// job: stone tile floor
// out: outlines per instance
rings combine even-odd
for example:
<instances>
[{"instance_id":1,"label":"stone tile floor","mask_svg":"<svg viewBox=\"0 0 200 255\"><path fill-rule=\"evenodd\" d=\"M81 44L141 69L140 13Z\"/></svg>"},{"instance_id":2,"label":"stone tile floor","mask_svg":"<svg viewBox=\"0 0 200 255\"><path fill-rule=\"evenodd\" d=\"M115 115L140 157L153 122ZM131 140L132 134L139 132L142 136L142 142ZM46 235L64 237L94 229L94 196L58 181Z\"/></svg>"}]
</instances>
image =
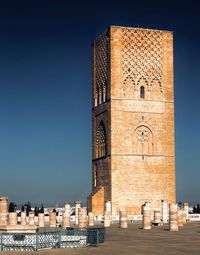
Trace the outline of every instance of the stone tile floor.
<instances>
[{"instance_id":1,"label":"stone tile floor","mask_svg":"<svg viewBox=\"0 0 200 255\"><path fill-rule=\"evenodd\" d=\"M105 243L101 244L97 247L78 248L58 249L51 249L32 252L8 252L2 251L0 254L15 255L19 254L38 255L91 255L89 254L98 255L147 255L183 255L181 254L190 255L200 255L200 222L192 223L188 223L177 232L172 232L168 231L168 225L163 226L159 227L154 227L150 230L142 230L142 223L135 223L129 224L128 229L120 229L117 225L113 225L106 230L106 239Z\"/></svg>"}]
</instances>

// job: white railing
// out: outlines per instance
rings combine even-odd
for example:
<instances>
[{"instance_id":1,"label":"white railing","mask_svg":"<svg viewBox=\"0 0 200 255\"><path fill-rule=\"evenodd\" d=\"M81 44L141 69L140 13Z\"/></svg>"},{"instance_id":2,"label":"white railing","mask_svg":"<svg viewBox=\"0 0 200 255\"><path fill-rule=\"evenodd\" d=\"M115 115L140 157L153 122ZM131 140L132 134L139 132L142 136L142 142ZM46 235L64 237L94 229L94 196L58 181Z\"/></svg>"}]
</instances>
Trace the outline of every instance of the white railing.
<instances>
[{"instance_id":1,"label":"white railing","mask_svg":"<svg viewBox=\"0 0 200 255\"><path fill-rule=\"evenodd\" d=\"M200 221L200 214L189 214L188 217L189 215L189 220L192 221Z\"/></svg>"}]
</instances>

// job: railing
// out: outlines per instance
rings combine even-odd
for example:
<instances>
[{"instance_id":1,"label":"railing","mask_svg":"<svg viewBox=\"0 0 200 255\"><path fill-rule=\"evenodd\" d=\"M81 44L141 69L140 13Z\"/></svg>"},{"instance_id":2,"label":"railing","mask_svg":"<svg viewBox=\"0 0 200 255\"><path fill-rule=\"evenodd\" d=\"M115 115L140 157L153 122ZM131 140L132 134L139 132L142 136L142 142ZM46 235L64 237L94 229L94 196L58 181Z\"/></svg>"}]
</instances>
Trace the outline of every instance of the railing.
<instances>
[{"instance_id":1,"label":"railing","mask_svg":"<svg viewBox=\"0 0 200 255\"><path fill-rule=\"evenodd\" d=\"M188 214L189 220L192 221L200 221L200 214Z\"/></svg>"},{"instance_id":2,"label":"railing","mask_svg":"<svg viewBox=\"0 0 200 255\"><path fill-rule=\"evenodd\" d=\"M105 238L105 228L88 228L84 229L70 228L65 229L60 229L52 231L39 231L35 233L3 233L5 232L0 233L0 249L3 250L15 251L19 250L23 250L27 251L48 248L60 248L77 247L96 246L100 243L104 242Z\"/></svg>"}]
</instances>

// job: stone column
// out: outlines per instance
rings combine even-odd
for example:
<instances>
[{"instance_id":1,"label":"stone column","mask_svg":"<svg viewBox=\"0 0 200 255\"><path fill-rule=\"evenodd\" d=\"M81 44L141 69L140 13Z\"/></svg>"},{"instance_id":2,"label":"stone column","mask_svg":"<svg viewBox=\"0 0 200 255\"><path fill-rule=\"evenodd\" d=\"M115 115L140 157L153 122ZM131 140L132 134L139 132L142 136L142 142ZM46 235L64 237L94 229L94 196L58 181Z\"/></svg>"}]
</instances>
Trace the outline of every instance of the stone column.
<instances>
[{"instance_id":1,"label":"stone column","mask_svg":"<svg viewBox=\"0 0 200 255\"><path fill-rule=\"evenodd\" d=\"M143 229L147 230L150 229L151 229L151 204L149 203L145 203L145 205L143 207Z\"/></svg>"},{"instance_id":2,"label":"stone column","mask_svg":"<svg viewBox=\"0 0 200 255\"><path fill-rule=\"evenodd\" d=\"M71 216L70 211L70 205L69 203L65 203L64 205L64 209L62 217L62 226L63 228L70 227L70 214Z\"/></svg>"},{"instance_id":3,"label":"stone column","mask_svg":"<svg viewBox=\"0 0 200 255\"><path fill-rule=\"evenodd\" d=\"M50 212L49 215L49 226L52 227L56 227L56 212Z\"/></svg>"},{"instance_id":4,"label":"stone column","mask_svg":"<svg viewBox=\"0 0 200 255\"><path fill-rule=\"evenodd\" d=\"M120 228L127 228L128 227L127 220L127 214L125 210L126 209L121 209L120 212L120 216L119 214L120 218Z\"/></svg>"},{"instance_id":5,"label":"stone column","mask_svg":"<svg viewBox=\"0 0 200 255\"><path fill-rule=\"evenodd\" d=\"M78 225L78 218L79 216L78 215L78 211L80 207L81 209L81 201L75 201L75 224Z\"/></svg>"},{"instance_id":6,"label":"stone column","mask_svg":"<svg viewBox=\"0 0 200 255\"><path fill-rule=\"evenodd\" d=\"M104 227L110 227L111 221L111 210L112 206L111 205L111 201L106 201L105 204L104 220Z\"/></svg>"},{"instance_id":7,"label":"stone column","mask_svg":"<svg viewBox=\"0 0 200 255\"><path fill-rule=\"evenodd\" d=\"M87 209L85 208L79 208L78 211L78 226L79 228L83 228L87 227Z\"/></svg>"},{"instance_id":8,"label":"stone column","mask_svg":"<svg viewBox=\"0 0 200 255\"><path fill-rule=\"evenodd\" d=\"M38 226L40 227L44 227L45 226L44 217L44 213L38 213Z\"/></svg>"},{"instance_id":9,"label":"stone column","mask_svg":"<svg viewBox=\"0 0 200 255\"><path fill-rule=\"evenodd\" d=\"M186 221L190 220L189 219L189 204L186 202L185 202L183 207L186 213Z\"/></svg>"},{"instance_id":10,"label":"stone column","mask_svg":"<svg viewBox=\"0 0 200 255\"><path fill-rule=\"evenodd\" d=\"M155 210L154 213L154 223L160 225L161 223L161 214L159 210Z\"/></svg>"},{"instance_id":11,"label":"stone column","mask_svg":"<svg viewBox=\"0 0 200 255\"><path fill-rule=\"evenodd\" d=\"M94 226L94 216L93 212L89 212L88 215L88 225L90 226Z\"/></svg>"},{"instance_id":12,"label":"stone column","mask_svg":"<svg viewBox=\"0 0 200 255\"><path fill-rule=\"evenodd\" d=\"M17 224L17 212L9 212L8 216L9 214L8 221L9 225L14 226L18 225Z\"/></svg>"},{"instance_id":13,"label":"stone column","mask_svg":"<svg viewBox=\"0 0 200 255\"><path fill-rule=\"evenodd\" d=\"M21 225L25 226L27 222L26 221L26 213L27 212L23 211L21 213Z\"/></svg>"},{"instance_id":14,"label":"stone column","mask_svg":"<svg viewBox=\"0 0 200 255\"><path fill-rule=\"evenodd\" d=\"M7 226L8 222L8 197L0 197L0 226Z\"/></svg>"},{"instance_id":15,"label":"stone column","mask_svg":"<svg viewBox=\"0 0 200 255\"><path fill-rule=\"evenodd\" d=\"M182 218L183 224L186 224L187 220L186 216L186 212L183 208L182 210Z\"/></svg>"},{"instance_id":16,"label":"stone column","mask_svg":"<svg viewBox=\"0 0 200 255\"><path fill-rule=\"evenodd\" d=\"M111 217L110 212L105 211L104 214L104 227L110 227L111 219Z\"/></svg>"},{"instance_id":17,"label":"stone column","mask_svg":"<svg viewBox=\"0 0 200 255\"><path fill-rule=\"evenodd\" d=\"M182 209L179 208L178 211L178 227L182 227L183 225L183 214Z\"/></svg>"},{"instance_id":18,"label":"stone column","mask_svg":"<svg viewBox=\"0 0 200 255\"><path fill-rule=\"evenodd\" d=\"M34 219L34 224L37 225L39 224L38 220L39 222L38 216L35 216Z\"/></svg>"},{"instance_id":19,"label":"stone column","mask_svg":"<svg viewBox=\"0 0 200 255\"><path fill-rule=\"evenodd\" d=\"M29 211L29 225L33 226L34 224L35 226L35 213L33 211Z\"/></svg>"},{"instance_id":20,"label":"stone column","mask_svg":"<svg viewBox=\"0 0 200 255\"><path fill-rule=\"evenodd\" d=\"M110 213L111 216L112 207L111 204L111 201L106 201L105 206L105 211Z\"/></svg>"},{"instance_id":21,"label":"stone column","mask_svg":"<svg viewBox=\"0 0 200 255\"><path fill-rule=\"evenodd\" d=\"M169 217L169 223L170 231L178 231L178 228L177 215L178 208L177 204L170 204Z\"/></svg>"},{"instance_id":22,"label":"stone column","mask_svg":"<svg viewBox=\"0 0 200 255\"><path fill-rule=\"evenodd\" d=\"M163 223L167 223L168 222L169 210L167 201L162 200L162 219Z\"/></svg>"}]
</instances>

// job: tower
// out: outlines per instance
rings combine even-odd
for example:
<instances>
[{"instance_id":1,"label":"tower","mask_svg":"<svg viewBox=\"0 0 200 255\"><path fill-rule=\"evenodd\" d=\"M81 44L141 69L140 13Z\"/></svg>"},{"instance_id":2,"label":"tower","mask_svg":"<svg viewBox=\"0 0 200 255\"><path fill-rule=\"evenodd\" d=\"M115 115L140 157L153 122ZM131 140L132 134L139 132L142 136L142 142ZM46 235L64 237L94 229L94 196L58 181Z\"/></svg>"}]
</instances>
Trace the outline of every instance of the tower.
<instances>
[{"instance_id":1,"label":"tower","mask_svg":"<svg viewBox=\"0 0 200 255\"><path fill-rule=\"evenodd\" d=\"M112 215L116 215L124 207L129 215L140 214L142 205L146 202L151 202L153 208L159 209L161 200L166 200L174 203L176 199L175 188L175 155L174 132L174 99L173 76L173 32L138 28L110 26L102 35L97 38L93 44L93 92L92 115L93 130L92 165L92 192L88 199L88 206L96 215L104 213L105 201L112 201Z\"/></svg>"}]
</instances>

